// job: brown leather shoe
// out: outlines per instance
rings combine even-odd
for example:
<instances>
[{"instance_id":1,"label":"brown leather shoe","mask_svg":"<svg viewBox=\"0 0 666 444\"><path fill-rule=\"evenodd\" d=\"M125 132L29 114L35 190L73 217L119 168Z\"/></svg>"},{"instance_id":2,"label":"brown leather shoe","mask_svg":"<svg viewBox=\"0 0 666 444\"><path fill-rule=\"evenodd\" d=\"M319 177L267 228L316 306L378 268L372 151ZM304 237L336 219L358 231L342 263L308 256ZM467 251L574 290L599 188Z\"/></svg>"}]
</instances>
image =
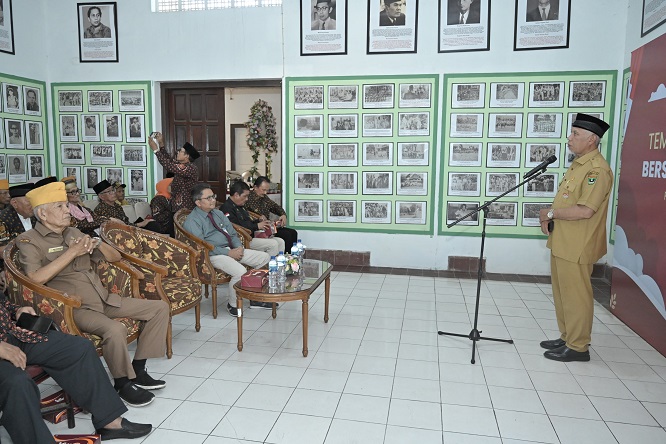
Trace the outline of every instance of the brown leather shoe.
<instances>
[{"instance_id":1,"label":"brown leather shoe","mask_svg":"<svg viewBox=\"0 0 666 444\"><path fill-rule=\"evenodd\" d=\"M589 351L582 352L578 352L565 346L544 352L544 356L549 359L562 362L583 361L590 361L590 356Z\"/></svg>"}]
</instances>

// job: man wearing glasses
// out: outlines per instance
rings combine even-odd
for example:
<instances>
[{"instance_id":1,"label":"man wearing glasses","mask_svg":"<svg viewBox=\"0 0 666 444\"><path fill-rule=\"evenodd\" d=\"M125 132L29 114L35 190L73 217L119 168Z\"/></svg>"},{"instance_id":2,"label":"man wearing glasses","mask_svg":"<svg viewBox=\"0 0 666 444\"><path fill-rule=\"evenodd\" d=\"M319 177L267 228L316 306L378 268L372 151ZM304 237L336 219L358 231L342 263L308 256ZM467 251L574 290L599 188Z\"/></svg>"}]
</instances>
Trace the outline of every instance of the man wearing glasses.
<instances>
[{"instance_id":1,"label":"man wearing glasses","mask_svg":"<svg viewBox=\"0 0 666 444\"><path fill-rule=\"evenodd\" d=\"M149 220L138 220L133 223L130 222L121 205L116 202L116 190L112 184L105 179L100 182L93 187L98 196L99 203L95 208L94 212L97 216L112 219L116 219L128 225L133 225L140 228L144 228L149 230L158 232L159 226L155 221Z\"/></svg>"},{"instance_id":2,"label":"man wearing glasses","mask_svg":"<svg viewBox=\"0 0 666 444\"><path fill-rule=\"evenodd\" d=\"M210 254L210 260L213 267L223 271L231 276L229 284L229 297L227 307L229 314L234 317L238 317L238 311L236 307L236 295L233 285L240 281L241 277L246 271L245 265L254 268L259 268L267 264L270 258L267 253L244 248L232 224L221 210L216 209L216 196L209 185L205 183L198 183L193 187L191 196L196 206L186 219L183 226L190 233L214 245L214 249ZM263 308L271 304L251 301L250 307L257 306Z\"/></svg>"},{"instance_id":3,"label":"man wearing glasses","mask_svg":"<svg viewBox=\"0 0 666 444\"><path fill-rule=\"evenodd\" d=\"M333 8L331 5L331 0L316 0L314 8L315 12L317 18L311 23L311 30L336 30L336 20L330 17Z\"/></svg>"}]
</instances>

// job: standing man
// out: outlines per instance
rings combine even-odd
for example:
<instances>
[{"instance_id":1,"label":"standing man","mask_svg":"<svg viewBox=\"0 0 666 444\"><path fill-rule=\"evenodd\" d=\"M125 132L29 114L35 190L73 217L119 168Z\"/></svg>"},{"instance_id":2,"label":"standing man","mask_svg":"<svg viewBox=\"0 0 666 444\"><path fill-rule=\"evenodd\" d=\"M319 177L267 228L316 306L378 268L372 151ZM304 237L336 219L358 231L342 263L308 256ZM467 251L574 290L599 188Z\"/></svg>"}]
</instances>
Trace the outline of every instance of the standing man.
<instances>
[{"instance_id":1,"label":"standing man","mask_svg":"<svg viewBox=\"0 0 666 444\"><path fill-rule=\"evenodd\" d=\"M154 140L151 136L148 140L150 147L165 170L174 174L174 179L171 186L172 202L172 209L174 213L183 208L191 209L195 208L195 203L192 199L191 195L193 186L198 180L198 167L192 162L201 156L194 146L187 142L177 151L175 160L168 154L164 147L164 142L162 133L157 132Z\"/></svg>"},{"instance_id":2,"label":"standing man","mask_svg":"<svg viewBox=\"0 0 666 444\"><path fill-rule=\"evenodd\" d=\"M280 217L277 222L278 230L275 236L284 240L285 248L290 248L298 239L298 233L296 230L286 227L287 219L286 213L281 206L269 198L267 194L270 189L270 180L264 176L260 176L255 180L253 189L250 193L245 208L262 216L263 220L269 220L272 213Z\"/></svg>"},{"instance_id":3,"label":"standing man","mask_svg":"<svg viewBox=\"0 0 666 444\"><path fill-rule=\"evenodd\" d=\"M96 6L91 6L88 10L87 15L91 26L85 29L84 34L84 38L111 38L111 29L103 24L101 21L102 15L101 9Z\"/></svg>"},{"instance_id":4,"label":"standing man","mask_svg":"<svg viewBox=\"0 0 666 444\"><path fill-rule=\"evenodd\" d=\"M573 361L590 361L589 348L593 318L593 292L590 279L594 263L606 253L606 226L608 203L613 180L613 176L608 164L598 149L600 139L609 128L607 123L593 116L579 113L572 125L572 131L568 138L568 147L576 157L560 183L552 208L540 210L541 231L548 236L547 247L551 249L551 274L554 302L558 325L561 334L559 339L542 341L541 347L549 350L543 354L548 359L566 362Z\"/></svg>"},{"instance_id":5,"label":"standing man","mask_svg":"<svg viewBox=\"0 0 666 444\"><path fill-rule=\"evenodd\" d=\"M380 12L380 21L379 26L404 26L406 23L405 16L402 12L402 9L404 6L403 0L384 0L384 10Z\"/></svg>"},{"instance_id":6,"label":"standing man","mask_svg":"<svg viewBox=\"0 0 666 444\"><path fill-rule=\"evenodd\" d=\"M528 2L528 8L526 16L526 22L543 21L558 20L559 16L559 0L533 0L532 2Z\"/></svg>"},{"instance_id":7,"label":"standing man","mask_svg":"<svg viewBox=\"0 0 666 444\"><path fill-rule=\"evenodd\" d=\"M336 20L330 17L330 15L333 9L331 5L331 0L316 0L314 8L317 18L311 24L311 30L336 30Z\"/></svg>"}]
</instances>

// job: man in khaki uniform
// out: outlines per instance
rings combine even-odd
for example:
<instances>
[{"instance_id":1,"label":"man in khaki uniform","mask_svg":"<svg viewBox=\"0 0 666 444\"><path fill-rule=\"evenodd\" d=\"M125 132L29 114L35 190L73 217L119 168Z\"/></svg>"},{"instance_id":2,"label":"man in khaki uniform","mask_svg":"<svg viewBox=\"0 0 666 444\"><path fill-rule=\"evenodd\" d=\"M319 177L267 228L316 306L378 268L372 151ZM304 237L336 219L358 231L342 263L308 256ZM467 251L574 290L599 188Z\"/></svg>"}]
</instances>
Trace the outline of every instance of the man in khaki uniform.
<instances>
[{"instance_id":1,"label":"man in khaki uniform","mask_svg":"<svg viewBox=\"0 0 666 444\"><path fill-rule=\"evenodd\" d=\"M82 330L102 337L104 358L115 381L114 386L123 400L133 406L147 405L154 399L154 395L144 389L157 389L165 387L165 382L156 380L149 376L145 368L147 358L164 357L169 316L169 308L163 301L123 298L106 290L93 268L93 263L103 259L113 262L120 260L120 254L98 238L91 238L70 225L70 214L63 182L55 182L33 190L26 195L34 209L35 216L38 220L34 228L18 236L16 241L20 252L20 261L27 276L36 282L81 298L82 307L74 310L74 319ZM130 361L126 340L127 331L123 324L112 319L118 317L127 317L145 322L139 338L134 360Z\"/></svg>"},{"instance_id":2,"label":"man in khaki uniform","mask_svg":"<svg viewBox=\"0 0 666 444\"><path fill-rule=\"evenodd\" d=\"M561 335L559 339L543 341L539 345L547 350L544 354L546 358L564 362L575 361L590 361L589 348L593 317L593 292L590 279L593 266L606 252L606 226L608 203L613 180L613 176L608 164L598 149L600 139L610 126L605 122L590 115L578 113L568 140L569 149L577 156L561 181L551 209L543 209L540 213L541 228L543 233L549 235L547 247L551 249L551 274L554 301L558 325Z\"/></svg>"}]
</instances>

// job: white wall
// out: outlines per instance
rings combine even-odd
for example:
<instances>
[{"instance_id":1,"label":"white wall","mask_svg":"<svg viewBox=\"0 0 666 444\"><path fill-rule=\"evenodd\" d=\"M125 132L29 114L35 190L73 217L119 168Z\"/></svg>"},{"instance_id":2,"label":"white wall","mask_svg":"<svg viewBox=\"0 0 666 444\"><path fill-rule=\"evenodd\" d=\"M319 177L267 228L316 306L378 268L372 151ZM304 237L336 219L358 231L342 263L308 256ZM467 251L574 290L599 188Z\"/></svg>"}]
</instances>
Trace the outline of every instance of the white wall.
<instances>
[{"instance_id":1,"label":"white wall","mask_svg":"<svg viewBox=\"0 0 666 444\"><path fill-rule=\"evenodd\" d=\"M0 52L0 72L32 79L46 81L48 74L48 55L45 43L47 37L45 23L45 5L48 0L13 0L12 5L14 32L14 44L15 56Z\"/></svg>"}]
</instances>

